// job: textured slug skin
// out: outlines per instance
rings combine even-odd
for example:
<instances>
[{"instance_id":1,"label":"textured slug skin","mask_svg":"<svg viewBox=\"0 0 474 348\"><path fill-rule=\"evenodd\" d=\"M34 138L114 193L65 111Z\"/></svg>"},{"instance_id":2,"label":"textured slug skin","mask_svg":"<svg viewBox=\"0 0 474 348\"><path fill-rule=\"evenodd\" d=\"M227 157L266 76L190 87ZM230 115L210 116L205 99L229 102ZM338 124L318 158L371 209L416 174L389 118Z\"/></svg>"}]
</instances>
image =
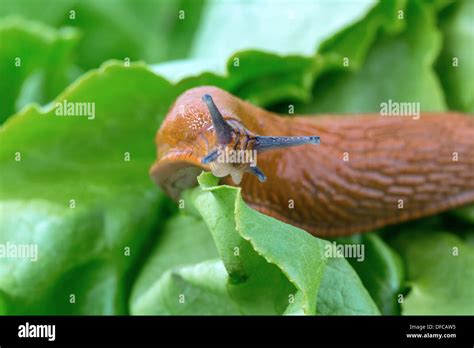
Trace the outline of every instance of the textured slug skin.
<instances>
[{"instance_id":1,"label":"textured slug skin","mask_svg":"<svg viewBox=\"0 0 474 348\"><path fill-rule=\"evenodd\" d=\"M243 197L247 204L259 211L304 229L317 236L337 236L362 232L386 225L433 214L455 207L474 202L474 117L453 112L441 113L422 113L418 120L408 117L383 117L377 114L346 115L342 116L322 115L303 117L283 117L256 107L220 89L213 87L200 87L189 90L180 96L170 110L156 137L159 157L151 169L152 178L171 196L177 200L182 189L198 184L195 177L203 170L209 170L208 165L202 165L200 161L216 143L209 112L201 99L206 92L211 95L225 119L240 121L248 130L260 135L317 135L321 137L321 145L307 145L270 151L259 155L257 164L267 176L267 181L261 184L255 176L245 173L241 184ZM233 181L226 177L221 182L232 185Z\"/></svg>"}]
</instances>

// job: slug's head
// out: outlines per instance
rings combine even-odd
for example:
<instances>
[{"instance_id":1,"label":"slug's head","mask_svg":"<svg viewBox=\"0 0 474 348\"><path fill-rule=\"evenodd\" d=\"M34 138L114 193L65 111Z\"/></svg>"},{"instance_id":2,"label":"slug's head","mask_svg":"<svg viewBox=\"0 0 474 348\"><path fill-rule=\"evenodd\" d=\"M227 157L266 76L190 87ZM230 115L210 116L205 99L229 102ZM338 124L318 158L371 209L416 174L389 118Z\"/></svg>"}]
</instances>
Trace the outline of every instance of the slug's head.
<instances>
[{"instance_id":1,"label":"slug's head","mask_svg":"<svg viewBox=\"0 0 474 348\"><path fill-rule=\"evenodd\" d=\"M226 92L214 87L200 87L189 91L180 96L170 111L157 134L156 141L158 148L158 159L151 168L151 174L155 181L160 186L172 197L176 199L183 189L196 185L196 177L203 170L210 170L216 177L225 177L229 175L235 184L239 184L245 172L255 175L261 183L266 180L266 176L257 166L259 153L273 149L308 144L319 144L320 140L318 136L264 136L258 135L251 130L261 130L264 126L251 111L256 108L232 96Z\"/></svg>"}]
</instances>

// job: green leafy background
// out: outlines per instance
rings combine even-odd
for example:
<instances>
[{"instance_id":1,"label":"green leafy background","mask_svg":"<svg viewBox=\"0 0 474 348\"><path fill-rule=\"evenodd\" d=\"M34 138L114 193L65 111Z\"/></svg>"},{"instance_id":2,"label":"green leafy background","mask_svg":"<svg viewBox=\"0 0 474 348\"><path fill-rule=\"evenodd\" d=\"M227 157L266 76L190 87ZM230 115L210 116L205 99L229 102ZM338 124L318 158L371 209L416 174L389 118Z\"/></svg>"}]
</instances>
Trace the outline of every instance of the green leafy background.
<instances>
[{"instance_id":1,"label":"green leafy background","mask_svg":"<svg viewBox=\"0 0 474 348\"><path fill-rule=\"evenodd\" d=\"M179 208L152 183L147 172L156 155L153 137L171 104L185 89L202 85L216 85L261 107L284 112L292 103L297 113L378 111L380 103L386 99L420 101L423 111L457 110L474 114L474 6L472 1L401 0L333 1L248 1L70 0L0 0L0 198L0 243L38 244L38 261L0 257L0 314L27 314L260 314L271 315L292 314L323 315L474 314L474 206L352 237L326 240L254 211L245 204L238 188L217 185L217 180L207 172L199 176L199 186L184 192ZM64 101L95 102L96 119L54 116L54 103ZM365 245L365 261L328 257L324 249L333 242Z\"/></svg>"}]
</instances>

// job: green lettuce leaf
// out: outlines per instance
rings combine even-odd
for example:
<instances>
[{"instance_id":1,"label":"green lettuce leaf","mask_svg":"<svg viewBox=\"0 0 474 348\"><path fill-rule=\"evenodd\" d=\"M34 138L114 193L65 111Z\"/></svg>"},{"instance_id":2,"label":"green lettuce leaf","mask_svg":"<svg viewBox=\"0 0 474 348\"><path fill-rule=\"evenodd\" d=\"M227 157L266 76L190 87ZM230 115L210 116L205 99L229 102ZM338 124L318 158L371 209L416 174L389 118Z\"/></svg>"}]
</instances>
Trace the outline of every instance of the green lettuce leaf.
<instances>
[{"instance_id":1,"label":"green lettuce leaf","mask_svg":"<svg viewBox=\"0 0 474 348\"><path fill-rule=\"evenodd\" d=\"M218 258L218 254L213 240L205 224L200 218L186 214L182 214L169 219L160 233L152 254L148 259L135 283L130 301L130 313L143 315L150 314L186 314L201 315L212 314L216 315L239 314L237 307L230 298L227 292L226 285L228 277L222 262Z\"/></svg>"},{"instance_id":2,"label":"green lettuce leaf","mask_svg":"<svg viewBox=\"0 0 474 348\"><path fill-rule=\"evenodd\" d=\"M148 176L148 169L154 157L152 138L169 105L175 97L168 83L140 65L127 68L119 65L109 65L82 78L80 82L59 96L58 101L95 103L95 118L56 116L54 104L43 110L31 106L7 121L1 131L0 212L0 243L31 244L38 245L38 261L3 259L0 265L0 289L7 299L8 314L52 313L101 314L126 313L127 272L131 271L142 246L149 236L160 215L157 210L163 197ZM75 294L77 305L70 305L69 294Z\"/></svg>"},{"instance_id":3,"label":"green lettuce leaf","mask_svg":"<svg viewBox=\"0 0 474 348\"><path fill-rule=\"evenodd\" d=\"M364 19L353 24L322 42L318 49L318 53L325 56L328 65L331 69L342 70L357 71L362 65L370 48L373 44L379 32L387 33L393 35L405 29L406 21L399 19L399 11L405 12L406 5L404 0L388 0L381 1L366 15ZM344 66L344 59L347 59L347 64Z\"/></svg>"},{"instance_id":4,"label":"green lettuce leaf","mask_svg":"<svg viewBox=\"0 0 474 348\"><path fill-rule=\"evenodd\" d=\"M315 314L320 302L322 310L317 313L332 314L340 313L351 314L361 313L368 314L377 314L378 310L357 276L345 260L328 258L323 255L328 242L311 236L308 233L250 209L243 201L238 188L222 186L215 186L217 181L210 173L198 177L203 192L195 197L196 207L211 231L222 259L229 275L228 291L233 300L237 302L243 314Z\"/></svg>"},{"instance_id":5,"label":"green lettuce leaf","mask_svg":"<svg viewBox=\"0 0 474 348\"><path fill-rule=\"evenodd\" d=\"M404 280L405 278L403 265L400 256L375 233L361 234L336 240L339 243L363 246L363 258L359 259L354 257L348 258L349 264L354 268L361 279L365 287L371 295L383 315L393 315L400 314L400 307L398 301L398 296L402 291Z\"/></svg>"},{"instance_id":6,"label":"green lettuce leaf","mask_svg":"<svg viewBox=\"0 0 474 348\"><path fill-rule=\"evenodd\" d=\"M20 18L9 18L0 20L0 72L2 87L0 91L0 123L27 104L32 102L45 103L50 101L60 93L71 81L70 71L72 64L72 53L78 41L78 32L70 28L56 30L38 23L26 21Z\"/></svg>"},{"instance_id":7,"label":"green lettuce leaf","mask_svg":"<svg viewBox=\"0 0 474 348\"><path fill-rule=\"evenodd\" d=\"M467 223L469 223L474 226L474 204L470 204L472 205L468 205L461 208L456 209L452 211L452 214L461 219Z\"/></svg>"},{"instance_id":8,"label":"green lettuce leaf","mask_svg":"<svg viewBox=\"0 0 474 348\"><path fill-rule=\"evenodd\" d=\"M325 258L323 254L328 242L318 239L299 229L259 213L247 207L240 196L240 189L226 186L215 186L218 180L208 172L198 177L201 187L184 193L185 214L172 218L167 224L156 246L152 256L147 262L134 287L130 305L132 314L298 314L378 314L377 308L354 271L344 259ZM221 260L214 260L218 254Z\"/></svg>"},{"instance_id":9,"label":"green lettuce leaf","mask_svg":"<svg viewBox=\"0 0 474 348\"><path fill-rule=\"evenodd\" d=\"M327 73L315 84L313 101L296 109L303 113L319 113L336 112L342 113L367 112L379 112L381 103L390 100L408 102L419 102L422 111L442 111L446 108L443 91L434 70L433 66L441 47L441 36L436 26L433 10L417 1L409 1L402 21L406 22L406 29L402 34L395 36L382 33L367 54L366 60L360 70L355 72L347 71L343 72L339 71Z\"/></svg>"},{"instance_id":10,"label":"green lettuce leaf","mask_svg":"<svg viewBox=\"0 0 474 348\"><path fill-rule=\"evenodd\" d=\"M409 315L474 315L474 303L472 299L474 288L474 247L456 236L447 232L407 230L395 236L392 242L393 246L402 256L407 268L407 285L410 289L402 304L402 314Z\"/></svg>"},{"instance_id":11,"label":"green lettuce leaf","mask_svg":"<svg viewBox=\"0 0 474 348\"><path fill-rule=\"evenodd\" d=\"M209 174L198 178L204 192L196 198L196 206L212 233L222 259L230 276L229 292L244 314L282 314L289 305L293 311L314 315L316 308L316 296L325 262L321 252L322 246L320 241L311 237L301 230L289 231L287 226L275 220L249 209L242 201L239 189L222 186L215 186L216 182L213 176Z\"/></svg>"},{"instance_id":12,"label":"green lettuce leaf","mask_svg":"<svg viewBox=\"0 0 474 348\"><path fill-rule=\"evenodd\" d=\"M474 20L474 1L456 1L454 5L448 8L440 14L441 30L444 36L442 53L438 59L436 68L444 88L447 102L450 108L466 112L474 113L474 85L472 82L472 76L474 76L474 25L472 24Z\"/></svg>"},{"instance_id":13,"label":"green lettuce leaf","mask_svg":"<svg viewBox=\"0 0 474 348\"><path fill-rule=\"evenodd\" d=\"M404 22L396 19L397 11L405 9L404 0L382 1L374 7L374 1L368 1L351 4L346 2L338 4L330 1L324 1L317 4L307 1L295 3L285 3L281 6L273 6L269 3L262 1L234 4L213 1L208 7L196 38L192 58L179 61L155 65L154 70L171 81L178 82L196 75L207 76L211 72L220 76L229 76L231 81L237 82L239 86L223 84L223 88L239 91L239 95L257 105L266 106L279 103L283 100L293 100L308 103L312 97L310 92L315 80L325 71L342 70L342 57L351 57L351 71L362 65L364 57L375 38L375 33L381 29L391 33L398 32L404 28ZM253 29L242 21L230 25L229 21L239 18L239 13L253 14L252 21L262 30L250 35L242 34ZM216 21L225 23L226 30L214 31ZM238 69L241 79L231 78ZM320 33L316 36L308 28L315 28ZM338 16L326 16L333 11L338 12ZM317 26L308 25L308 23L324 23ZM260 92L256 95L254 91L257 85ZM225 15L231 10L232 16Z\"/></svg>"},{"instance_id":14,"label":"green lettuce leaf","mask_svg":"<svg viewBox=\"0 0 474 348\"><path fill-rule=\"evenodd\" d=\"M200 22L202 9L204 4L204 0L139 0L106 0L102 1L88 0L63 0L48 4L41 0L3 0L0 9L0 17L11 15L17 15L55 27L71 26L77 29L83 34L77 52L78 56L77 63L82 69L86 70L97 67L105 61L111 59L123 60L127 58L131 61L143 60L152 63L172 59L177 59L186 57L191 46L196 28Z\"/></svg>"},{"instance_id":15,"label":"green lettuce leaf","mask_svg":"<svg viewBox=\"0 0 474 348\"><path fill-rule=\"evenodd\" d=\"M345 259L341 258L328 258L328 262L325 271L317 298L317 314L324 315L375 315L380 314L380 311L372 298L355 271ZM329 243L324 246L328 247Z\"/></svg>"},{"instance_id":16,"label":"green lettuce leaf","mask_svg":"<svg viewBox=\"0 0 474 348\"><path fill-rule=\"evenodd\" d=\"M296 55L308 57L313 57L320 43L346 27L363 18L376 2L372 0L367 0L356 2L337 2L326 0L316 2L307 0L295 2L285 0L280 2L276 5L269 1L254 0L245 2L232 2L210 1L196 36L192 53L192 57L214 62L218 73L224 73L225 67L224 62L237 51L248 49L257 49L279 55ZM223 30L216 30L216 28L227 28Z\"/></svg>"}]
</instances>

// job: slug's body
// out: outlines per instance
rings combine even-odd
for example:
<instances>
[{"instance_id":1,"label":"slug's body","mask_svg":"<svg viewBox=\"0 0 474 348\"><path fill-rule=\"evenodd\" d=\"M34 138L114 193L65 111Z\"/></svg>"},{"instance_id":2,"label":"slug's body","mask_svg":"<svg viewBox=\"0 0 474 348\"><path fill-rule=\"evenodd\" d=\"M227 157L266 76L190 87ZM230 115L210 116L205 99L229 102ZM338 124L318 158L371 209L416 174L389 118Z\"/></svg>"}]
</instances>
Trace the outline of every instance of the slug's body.
<instances>
[{"instance_id":1,"label":"slug's body","mask_svg":"<svg viewBox=\"0 0 474 348\"><path fill-rule=\"evenodd\" d=\"M203 170L209 170L213 150L227 141L234 148L255 148L255 135L272 136L306 136L307 142L317 144L315 135L320 136L320 146L309 144L275 149L258 155L258 171L247 167L233 175L239 179L243 171L251 171L256 175L243 174L241 185L243 198L250 206L266 214L302 228L315 235L324 236L346 235L370 230L382 226L436 213L454 207L474 202L474 118L457 113L430 114L422 113L418 121L408 117L385 117L377 115L297 117L281 117L245 102L220 89L212 87L200 87L188 91L179 97L169 112L157 135L158 159L150 171L155 181L174 198L178 198L182 190L196 184L196 176ZM202 95L211 95L222 116L233 130L230 139L218 138L210 113L213 104L203 102ZM227 176L222 182L233 185L233 181ZM232 168L227 172L232 175Z\"/></svg>"}]
</instances>

